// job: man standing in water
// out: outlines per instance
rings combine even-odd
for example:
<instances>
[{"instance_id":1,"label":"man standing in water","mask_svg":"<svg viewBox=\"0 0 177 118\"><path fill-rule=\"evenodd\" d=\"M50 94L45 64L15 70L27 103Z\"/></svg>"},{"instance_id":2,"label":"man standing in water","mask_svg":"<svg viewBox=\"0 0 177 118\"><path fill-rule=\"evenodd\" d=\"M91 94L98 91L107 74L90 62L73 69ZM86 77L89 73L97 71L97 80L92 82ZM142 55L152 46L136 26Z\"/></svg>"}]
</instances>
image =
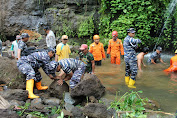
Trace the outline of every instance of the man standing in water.
<instances>
[{"instance_id":1,"label":"man standing in water","mask_svg":"<svg viewBox=\"0 0 177 118\"><path fill-rule=\"evenodd\" d=\"M143 50L143 52L141 52L137 55L137 59L138 67L139 71L142 72L141 65L142 63L144 67L146 66L143 61L144 57L144 55L148 54L149 50L149 48L148 47L144 47Z\"/></svg>"},{"instance_id":2,"label":"man standing in water","mask_svg":"<svg viewBox=\"0 0 177 118\"><path fill-rule=\"evenodd\" d=\"M118 32L117 31L113 31L112 34L112 39L109 40L108 49L107 50L107 54L111 54L111 63L113 64L117 63L115 64L120 65L121 62L120 57L120 52L122 56L123 54L124 56L124 51L122 43L122 41L116 37L118 37Z\"/></svg>"},{"instance_id":3,"label":"man standing in water","mask_svg":"<svg viewBox=\"0 0 177 118\"><path fill-rule=\"evenodd\" d=\"M92 54L92 52L91 54L88 50L88 48L87 44L82 44L80 48L81 52L79 53L79 57L82 62L84 62L85 65L86 63L86 68L85 72L87 73L94 74L95 67L95 63L94 58Z\"/></svg>"},{"instance_id":4,"label":"man standing in water","mask_svg":"<svg viewBox=\"0 0 177 118\"><path fill-rule=\"evenodd\" d=\"M102 57L105 61L105 54L104 47L102 43L100 43L100 39L99 35L94 35L93 38L94 42L90 45L89 52L93 54L95 62L95 65L101 66L102 61Z\"/></svg>"},{"instance_id":5,"label":"man standing in water","mask_svg":"<svg viewBox=\"0 0 177 118\"><path fill-rule=\"evenodd\" d=\"M55 36L52 30L49 29L49 27L44 27L44 30L47 34L46 39L47 47L50 48L51 48L55 49L56 45L56 41Z\"/></svg>"},{"instance_id":6,"label":"man standing in water","mask_svg":"<svg viewBox=\"0 0 177 118\"><path fill-rule=\"evenodd\" d=\"M135 28L129 28L127 31L128 35L125 37L123 45L124 49L124 59L126 67L125 68L126 73L125 74L125 83L129 86L127 87L133 88L137 88L134 86L137 73L137 61L135 49L137 48L139 42L140 44L141 42L141 40L139 39L134 39L133 37L135 36L135 32L137 32L133 29ZM131 79L130 77L131 75Z\"/></svg>"},{"instance_id":7,"label":"man standing in water","mask_svg":"<svg viewBox=\"0 0 177 118\"><path fill-rule=\"evenodd\" d=\"M177 70L177 49L175 52L175 56L173 56L170 60L170 67L169 68L164 70L166 72L176 72Z\"/></svg>"},{"instance_id":8,"label":"man standing in water","mask_svg":"<svg viewBox=\"0 0 177 118\"><path fill-rule=\"evenodd\" d=\"M158 46L156 50L156 51L151 54L149 59L148 60L149 63L156 64L158 59L159 59L160 62L165 64L161 58L162 47Z\"/></svg>"}]
</instances>

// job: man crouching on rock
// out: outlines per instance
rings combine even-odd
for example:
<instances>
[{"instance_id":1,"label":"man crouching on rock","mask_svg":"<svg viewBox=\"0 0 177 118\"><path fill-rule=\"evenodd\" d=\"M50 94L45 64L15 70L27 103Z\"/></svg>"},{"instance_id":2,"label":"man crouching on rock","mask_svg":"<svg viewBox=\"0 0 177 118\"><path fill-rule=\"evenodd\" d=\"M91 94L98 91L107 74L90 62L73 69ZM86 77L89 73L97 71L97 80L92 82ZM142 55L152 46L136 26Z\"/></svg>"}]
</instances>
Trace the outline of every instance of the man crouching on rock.
<instances>
[{"instance_id":1,"label":"man crouching on rock","mask_svg":"<svg viewBox=\"0 0 177 118\"><path fill-rule=\"evenodd\" d=\"M65 81L70 80L70 87L71 89L75 87L81 80L82 75L85 73L86 65L81 61L76 59L70 58L65 58L67 59L63 59L58 62L52 61L50 62L50 66L48 67L53 66L55 69L56 70L52 72L59 71L57 72L61 71L59 75L55 78L58 79L59 79L58 82L59 85L62 85L63 84L63 80ZM63 79L62 77L65 75L65 76Z\"/></svg>"},{"instance_id":2,"label":"man crouching on rock","mask_svg":"<svg viewBox=\"0 0 177 118\"><path fill-rule=\"evenodd\" d=\"M17 62L17 66L20 71L24 74L26 75L26 89L28 92L28 98L35 99L33 98L38 98L40 97L33 94L34 80L35 82L36 88L39 90L44 90L48 89L48 86L41 86L41 80L42 78L40 72L37 70L41 67L42 67L45 73L51 77L51 75L49 75L48 69L49 61L50 63L50 58L52 58L53 57L55 52L54 51L53 49L48 49L47 51L39 52L35 52L27 56L22 56Z\"/></svg>"}]
</instances>

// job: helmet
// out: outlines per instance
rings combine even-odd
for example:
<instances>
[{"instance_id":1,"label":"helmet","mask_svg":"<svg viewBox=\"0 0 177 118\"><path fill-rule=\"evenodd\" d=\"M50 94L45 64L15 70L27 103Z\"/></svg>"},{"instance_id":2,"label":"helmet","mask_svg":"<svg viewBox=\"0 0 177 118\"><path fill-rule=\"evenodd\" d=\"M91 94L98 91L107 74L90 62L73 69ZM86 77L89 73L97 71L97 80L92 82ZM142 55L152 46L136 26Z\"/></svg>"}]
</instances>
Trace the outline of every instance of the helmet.
<instances>
[{"instance_id":1,"label":"helmet","mask_svg":"<svg viewBox=\"0 0 177 118\"><path fill-rule=\"evenodd\" d=\"M67 39L68 39L68 36L66 35L62 35L62 39L61 37L62 40Z\"/></svg>"},{"instance_id":2,"label":"helmet","mask_svg":"<svg viewBox=\"0 0 177 118\"><path fill-rule=\"evenodd\" d=\"M21 35L22 39L25 38L29 38L29 37L28 33L22 33Z\"/></svg>"},{"instance_id":3,"label":"helmet","mask_svg":"<svg viewBox=\"0 0 177 118\"><path fill-rule=\"evenodd\" d=\"M118 32L117 31L113 31L112 34L112 36L116 36L117 37L118 36Z\"/></svg>"},{"instance_id":4,"label":"helmet","mask_svg":"<svg viewBox=\"0 0 177 118\"><path fill-rule=\"evenodd\" d=\"M99 35L94 35L93 38L94 40L99 39L100 39Z\"/></svg>"}]
</instances>

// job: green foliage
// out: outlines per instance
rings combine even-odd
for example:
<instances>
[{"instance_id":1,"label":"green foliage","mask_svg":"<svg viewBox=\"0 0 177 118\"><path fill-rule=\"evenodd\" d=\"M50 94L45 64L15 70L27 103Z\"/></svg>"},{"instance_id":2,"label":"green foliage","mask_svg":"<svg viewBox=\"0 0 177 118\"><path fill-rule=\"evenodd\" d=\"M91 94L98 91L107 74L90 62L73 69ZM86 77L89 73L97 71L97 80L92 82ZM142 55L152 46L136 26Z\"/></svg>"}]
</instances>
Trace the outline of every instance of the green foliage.
<instances>
[{"instance_id":1,"label":"green foliage","mask_svg":"<svg viewBox=\"0 0 177 118\"><path fill-rule=\"evenodd\" d=\"M101 0L101 9L100 11L101 15L99 27L99 34L104 37L111 38L111 32L115 30L118 31L119 36L117 36L121 39L125 38L127 34L126 30L131 27L134 27L136 30L136 36L140 39L142 40L142 45L145 46L149 46L153 48L155 43L156 43L160 34L166 18L169 14L165 14L165 12L164 8L167 8L169 3L170 3L170 0L162 0L158 1L150 0L144 1L146 0L133 0L135 1L129 0L108 0L110 1L105 0ZM164 47L168 49L168 47L169 49L171 44L175 44L172 46L175 47L177 43L176 33L177 27L176 29L177 24L176 20L177 16L176 9L173 14L175 15L171 15L166 26L162 36L161 36L159 42L158 40L158 45L164 46Z\"/></svg>"},{"instance_id":2,"label":"green foliage","mask_svg":"<svg viewBox=\"0 0 177 118\"><path fill-rule=\"evenodd\" d=\"M138 92L131 91L130 93L128 92L127 92L118 100L117 94L114 101L112 102L111 103L111 104L109 108L113 108L117 111L133 111L130 113L126 112L128 113L124 114L124 117L146 117L145 113L144 115L143 112L145 110L144 106L146 103L144 102L149 100L146 98L147 99L142 99L139 95L138 93L142 93L142 91L138 91Z\"/></svg>"},{"instance_id":3,"label":"green foliage","mask_svg":"<svg viewBox=\"0 0 177 118\"><path fill-rule=\"evenodd\" d=\"M46 109L50 112L46 114L45 114L38 111L29 112L25 112L25 110L27 110L31 104L29 103L25 103L25 105L23 106L18 106L22 109L24 110L20 111L17 111L17 113L19 116L23 116L25 114L30 114L35 117L43 118L47 118L55 114L56 114L60 115L56 118L64 118L64 113L62 111L62 105L57 107L56 106L52 107L48 107L44 109Z\"/></svg>"},{"instance_id":4,"label":"green foliage","mask_svg":"<svg viewBox=\"0 0 177 118\"><path fill-rule=\"evenodd\" d=\"M30 103L25 103L25 105L23 106L18 106L22 109L24 109L22 111L18 111L17 114L20 116L22 116L24 113L27 108L28 110L28 108L30 105Z\"/></svg>"},{"instance_id":5,"label":"green foliage","mask_svg":"<svg viewBox=\"0 0 177 118\"><path fill-rule=\"evenodd\" d=\"M93 18L91 15L90 17L82 22L79 27L78 32L78 37L81 38L86 37L90 37L91 38L92 37L94 32L94 27Z\"/></svg>"}]
</instances>

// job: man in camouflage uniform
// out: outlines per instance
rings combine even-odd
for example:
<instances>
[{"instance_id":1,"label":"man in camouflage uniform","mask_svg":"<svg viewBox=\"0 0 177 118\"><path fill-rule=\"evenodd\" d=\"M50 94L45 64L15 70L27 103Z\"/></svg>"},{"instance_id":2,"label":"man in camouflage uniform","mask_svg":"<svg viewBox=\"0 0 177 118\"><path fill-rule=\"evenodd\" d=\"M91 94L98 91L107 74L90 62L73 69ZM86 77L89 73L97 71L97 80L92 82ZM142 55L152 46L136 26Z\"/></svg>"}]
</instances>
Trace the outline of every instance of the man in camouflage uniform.
<instances>
[{"instance_id":1,"label":"man in camouflage uniform","mask_svg":"<svg viewBox=\"0 0 177 118\"><path fill-rule=\"evenodd\" d=\"M26 33L22 33L21 36L22 39L18 41L18 60L21 58L21 54L27 47L26 43L29 39L29 35Z\"/></svg>"},{"instance_id":2,"label":"man in camouflage uniform","mask_svg":"<svg viewBox=\"0 0 177 118\"><path fill-rule=\"evenodd\" d=\"M17 62L17 66L20 71L24 74L26 75L26 90L28 90L28 98L35 99L33 98L38 98L40 97L33 94L34 80L35 82L36 88L39 90L45 90L49 87L45 86L41 86L41 80L42 78L40 72L37 70L41 67L42 67L45 73L50 76L52 75L49 75L48 68L49 62L51 57L52 58L54 54L54 51L52 49L48 49L48 51L38 52L33 53L30 55L26 56L22 56Z\"/></svg>"},{"instance_id":3,"label":"man in camouflage uniform","mask_svg":"<svg viewBox=\"0 0 177 118\"><path fill-rule=\"evenodd\" d=\"M81 61L76 59L70 58L65 58L67 59L63 59L58 62L54 61L51 61L49 67L49 73L53 75L54 77L57 75L53 74L57 71L58 72L61 68L61 73L59 74L57 78L59 78L58 82L60 86L61 85L63 84L63 80L65 81L70 80L70 88L74 88L81 80L81 78L85 71L86 67L86 65ZM63 79L62 76L65 75L65 76ZM53 69L53 73L52 71Z\"/></svg>"},{"instance_id":4,"label":"man in camouflage uniform","mask_svg":"<svg viewBox=\"0 0 177 118\"><path fill-rule=\"evenodd\" d=\"M158 59L161 63L164 63L161 57L162 47L158 46L155 52L153 52L150 56L148 60L148 63L156 64Z\"/></svg>"},{"instance_id":5,"label":"man in camouflage uniform","mask_svg":"<svg viewBox=\"0 0 177 118\"><path fill-rule=\"evenodd\" d=\"M81 52L79 53L79 57L81 61L82 61L86 64L86 68L85 72L90 74L94 74L95 68L95 63L94 58L92 54L92 52L91 54L88 50L88 48L87 44L82 44L80 48Z\"/></svg>"},{"instance_id":6,"label":"man in camouflage uniform","mask_svg":"<svg viewBox=\"0 0 177 118\"><path fill-rule=\"evenodd\" d=\"M133 29L135 28L131 28L127 30L128 35L125 37L123 45L124 49L124 58L126 66L125 69L126 73L125 74L125 81L128 86L128 87L133 88L137 88L134 86L137 73L137 61L135 49L137 48L138 43L141 43L141 40L132 38L135 36L135 32L137 32ZM130 77L131 75L131 79Z\"/></svg>"}]
</instances>

